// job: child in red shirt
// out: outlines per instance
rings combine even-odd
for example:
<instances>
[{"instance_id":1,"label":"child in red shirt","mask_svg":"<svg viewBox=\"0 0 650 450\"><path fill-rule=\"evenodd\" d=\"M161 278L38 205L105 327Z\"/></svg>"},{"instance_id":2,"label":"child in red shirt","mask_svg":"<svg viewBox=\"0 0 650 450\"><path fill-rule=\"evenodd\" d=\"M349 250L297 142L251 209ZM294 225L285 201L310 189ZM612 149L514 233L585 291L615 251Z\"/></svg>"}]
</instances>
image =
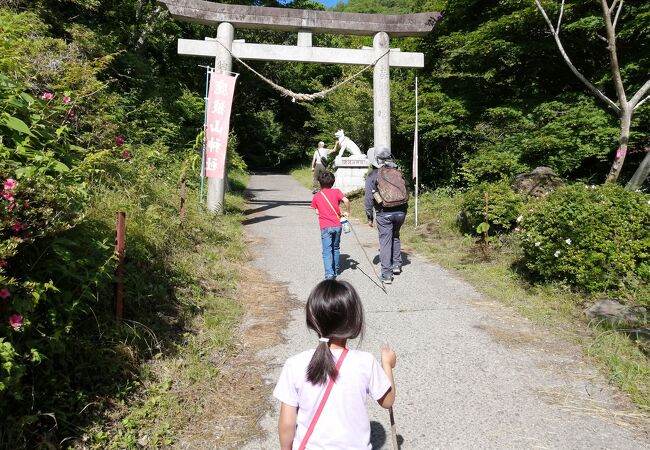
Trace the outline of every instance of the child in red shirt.
<instances>
[{"instance_id":1,"label":"child in red shirt","mask_svg":"<svg viewBox=\"0 0 650 450\"><path fill-rule=\"evenodd\" d=\"M349 216L350 212L350 202L339 189L333 189L335 178L331 172L324 172L319 175L319 183L321 187L321 191L315 194L311 203L311 207L315 209L319 217L319 222L321 234L322 255L326 281L327 280L335 279L338 274L339 269L340 249L340 241L342 229L340 219L342 214L338 204L342 201L346 208L345 217Z\"/></svg>"}]
</instances>

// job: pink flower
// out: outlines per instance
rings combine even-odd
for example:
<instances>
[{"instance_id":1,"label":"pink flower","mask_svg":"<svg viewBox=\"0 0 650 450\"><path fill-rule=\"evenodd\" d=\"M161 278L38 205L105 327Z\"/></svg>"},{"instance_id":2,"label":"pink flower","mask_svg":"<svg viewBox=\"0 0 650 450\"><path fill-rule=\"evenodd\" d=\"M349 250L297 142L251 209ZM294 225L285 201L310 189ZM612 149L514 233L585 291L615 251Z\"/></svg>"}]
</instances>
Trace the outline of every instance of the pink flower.
<instances>
[{"instance_id":1,"label":"pink flower","mask_svg":"<svg viewBox=\"0 0 650 450\"><path fill-rule=\"evenodd\" d=\"M22 223L18 222L16 222L11 228L14 233L18 233L23 230L24 226Z\"/></svg>"},{"instance_id":2,"label":"pink flower","mask_svg":"<svg viewBox=\"0 0 650 450\"><path fill-rule=\"evenodd\" d=\"M71 100L70 96L66 96L63 98L63 102L65 103L69 103Z\"/></svg>"},{"instance_id":3,"label":"pink flower","mask_svg":"<svg viewBox=\"0 0 650 450\"><path fill-rule=\"evenodd\" d=\"M11 203L9 207L9 211L12 211L15 207L15 203Z\"/></svg>"},{"instance_id":4,"label":"pink flower","mask_svg":"<svg viewBox=\"0 0 650 450\"><path fill-rule=\"evenodd\" d=\"M120 136L116 136L115 139L115 143L119 146L123 145L125 142L125 141L124 137Z\"/></svg>"},{"instance_id":5,"label":"pink flower","mask_svg":"<svg viewBox=\"0 0 650 450\"><path fill-rule=\"evenodd\" d=\"M46 92L42 94L41 98L48 101L53 99L54 98L54 94L49 92Z\"/></svg>"},{"instance_id":6,"label":"pink flower","mask_svg":"<svg viewBox=\"0 0 650 450\"><path fill-rule=\"evenodd\" d=\"M3 188L6 190L12 190L17 186L17 182L14 180L10 178L6 179L3 185Z\"/></svg>"},{"instance_id":7,"label":"pink flower","mask_svg":"<svg viewBox=\"0 0 650 450\"><path fill-rule=\"evenodd\" d=\"M0 260L0 269L4 269L8 267L9 265L9 263L5 260Z\"/></svg>"},{"instance_id":8,"label":"pink flower","mask_svg":"<svg viewBox=\"0 0 650 450\"><path fill-rule=\"evenodd\" d=\"M122 152L121 157L125 160L127 160L131 159L131 153L126 150Z\"/></svg>"},{"instance_id":9,"label":"pink flower","mask_svg":"<svg viewBox=\"0 0 650 450\"><path fill-rule=\"evenodd\" d=\"M15 330L19 330L23 325L23 316L19 314L14 314L9 317L9 323L11 327Z\"/></svg>"},{"instance_id":10,"label":"pink flower","mask_svg":"<svg viewBox=\"0 0 650 450\"><path fill-rule=\"evenodd\" d=\"M3 190L1 194L2 198L10 202L12 202L14 201L14 197L12 193L8 191Z\"/></svg>"},{"instance_id":11,"label":"pink flower","mask_svg":"<svg viewBox=\"0 0 650 450\"><path fill-rule=\"evenodd\" d=\"M2 288L0 291L0 298L2 299L6 299L10 297L11 295L11 293L9 289L7 288Z\"/></svg>"}]
</instances>

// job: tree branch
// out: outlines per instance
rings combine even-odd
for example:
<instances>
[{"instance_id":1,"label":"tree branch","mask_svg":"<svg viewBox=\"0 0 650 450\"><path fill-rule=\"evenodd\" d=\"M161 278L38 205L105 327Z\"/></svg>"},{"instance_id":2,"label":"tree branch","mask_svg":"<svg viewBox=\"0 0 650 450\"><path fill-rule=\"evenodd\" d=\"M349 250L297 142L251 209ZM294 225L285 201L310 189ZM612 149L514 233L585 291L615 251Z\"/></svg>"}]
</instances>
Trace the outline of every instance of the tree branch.
<instances>
[{"instance_id":1,"label":"tree branch","mask_svg":"<svg viewBox=\"0 0 650 450\"><path fill-rule=\"evenodd\" d=\"M601 40L606 43L608 43L608 40L604 37L599 34L596 34L597 37Z\"/></svg>"},{"instance_id":2,"label":"tree branch","mask_svg":"<svg viewBox=\"0 0 650 450\"><path fill-rule=\"evenodd\" d=\"M627 102L626 95L620 71L616 47L616 37L609 10L607 3L607 0L601 0L604 23L605 21L606 36L608 40L608 50L610 54L610 63L613 80L619 103L621 109L624 110L627 108Z\"/></svg>"},{"instance_id":3,"label":"tree branch","mask_svg":"<svg viewBox=\"0 0 650 450\"><path fill-rule=\"evenodd\" d=\"M642 100L638 103L637 104L634 108L635 111L638 108L648 100L650 99L650 96L648 96Z\"/></svg>"},{"instance_id":4,"label":"tree branch","mask_svg":"<svg viewBox=\"0 0 650 450\"><path fill-rule=\"evenodd\" d=\"M546 12L538 0L534 0L537 6L547 23L554 37L557 46L564 60L576 77L586 85L590 91L604 102L619 115L621 109L610 99L588 80L581 74L573 64L563 47L558 33L551 22Z\"/></svg>"},{"instance_id":5,"label":"tree branch","mask_svg":"<svg viewBox=\"0 0 650 450\"><path fill-rule=\"evenodd\" d=\"M637 108L646 101L650 98L649 96L641 100L643 96L647 94L650 89L650 80L648 80L634 95L630 100L630 104L633 109Z\"/></svg>"},{"instance_id":6,"label":"tree branch","mask_svg":"<svg viewBox=\"0 0 650 450\"><path fill-rule=\"evenodd\" d=\"M622 9L624 0L621 0L621 1L613 22L613 27L615 31L617 24L617 23Z\"/></svg>"},{"instance_id":7,"label":"tree branch","mask_svg":"<svg viewBox=\"0 0 650 450\"><path fill-rule=\"evenodd\" d=\"M609 12L611 13L614 9L618 2L618 0L614 0L611 6L610 8L609 6Z\"/></svg>"},{"instance_id":8,"label":"tree branch","mask_svg":"<svg viewBox=\"0 0 650 450\"><path fill-rule=\"evenodd\" d=\"M561 23L564 11L565 1L566 0L562 0L560 9L560 13L558 17L557 25L556 30L556 34L558 34L559 35Z\"/></svg>"}]
</instances>

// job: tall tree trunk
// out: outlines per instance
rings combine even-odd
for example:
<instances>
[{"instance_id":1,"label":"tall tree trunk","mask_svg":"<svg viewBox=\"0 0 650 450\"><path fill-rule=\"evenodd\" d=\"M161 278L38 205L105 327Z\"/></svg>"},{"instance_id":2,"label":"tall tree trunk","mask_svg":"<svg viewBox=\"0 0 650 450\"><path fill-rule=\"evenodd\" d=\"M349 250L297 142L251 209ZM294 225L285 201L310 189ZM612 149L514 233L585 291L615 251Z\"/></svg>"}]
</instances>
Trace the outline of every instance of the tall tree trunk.
<instances>
[{"instance_id":1,"label":"tall tree trunk","mask_svg":"<svg viewBox=\"0 0 650 450\"><path fill-rule=\"evenodd\" d=\"M626 186L626 190L635 190L640 188L646 180L650 174L650 152L648 152L637 169L632 177Z\"/></svg>"},{"instance_id":2,"label":"tall tree trunk","mask_svg":"<svg viewBox=\"0 0 650 450\"><path fill-rule=\"evenodd\" d=\"M607 182L616 182L619 176L624 163L628 148L628 144L630 132L631 121L633 110L628 104L622 106L620 116L620 129L619 146L609 173L607 177Z\"/></svg>"},{"instance_id":3,"label":"tall tree trunk","mask_svg":"<svg viewBox=\"0 0 650 450\"><path fill-rule=\"evenodd\" d=\"M627 99L620 71L616 47L615 25L612 21L611 12L607 0L601 0L601 3L608 45L608 50L610 54L610 64L613 80L619 103L620 111L619 115L620 119L620 135L619 146L613 163L607 178L607 182L616 182L620 174L627 152L631 120L634 105L629 105Z\"/></svg>"}]
</instances>

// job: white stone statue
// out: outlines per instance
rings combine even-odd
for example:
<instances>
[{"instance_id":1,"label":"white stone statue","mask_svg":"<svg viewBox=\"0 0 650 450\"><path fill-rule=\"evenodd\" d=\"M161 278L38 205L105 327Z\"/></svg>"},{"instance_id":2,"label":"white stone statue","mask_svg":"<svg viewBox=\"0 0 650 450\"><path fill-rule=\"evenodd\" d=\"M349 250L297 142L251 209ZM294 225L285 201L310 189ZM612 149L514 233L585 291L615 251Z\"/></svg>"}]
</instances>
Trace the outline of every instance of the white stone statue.
<instances>
[{"instance_id":1,"label":"white stone statue","mask_svg":"<svg viewBox=\"0 0 650 450\"><path fill-rule=\"evenodd\" d=\"M363 154L358 146L348 137L344 135L344 131L341 129L336 132L334 136L338 139L332 151L334 153L339 147L340 149L337 157L341 158L346 150L353 156L359 156Z\"/></svg>"}]
</instances>

